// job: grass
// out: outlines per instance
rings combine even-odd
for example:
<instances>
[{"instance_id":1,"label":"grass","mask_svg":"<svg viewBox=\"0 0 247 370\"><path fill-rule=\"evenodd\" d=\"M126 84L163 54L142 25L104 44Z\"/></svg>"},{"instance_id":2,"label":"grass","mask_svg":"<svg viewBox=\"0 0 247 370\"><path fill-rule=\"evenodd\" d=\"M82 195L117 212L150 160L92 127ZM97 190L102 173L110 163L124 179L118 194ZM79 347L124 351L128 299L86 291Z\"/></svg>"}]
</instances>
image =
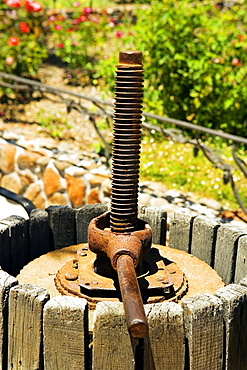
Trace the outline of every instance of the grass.
<instances>
[{"instance_id":1,"label":"grass","mask_svg":"<svg viewBox=\"0 0 247 370\"><path fill-rule=\"evenodd\" d=\"M217 200L221 204L223 209L241 209L235 198L230 184L225 185L223 182L223 171L214 167L199 150L197 158L193 154L193 148L191 144L181 144L166 140L157 140L150 136L143 137L142 146L140 176L142 181L147 180L161 182L169 188L179 189L186 193L190 192L199 198L209 198ZM234 171L234 179L240 192L243 201L247 200L246 180L241 172L237 169L234 161L231 155L231 148L227 147L226 143L221 143L220 147L216 148L221 154L222 159L236 168ZM213 149L214 145L205 143ZM240 154L244 155L243 149Z\"/></svg>"},{"instance_id":2,"label":"grass","mask_svg":"<svg viewBox=\"0 0 247 370\"><path fill-rule=\"evenodd\" d=\"M56 114L52 114L44 109L40 109L40 111L36 114L36 118L37 122L51 137L60 139L63 137L63 133L67 128L67 130L71 128L71 127L68 123L67 119L63 117L63 113L61 112L57 112Z\"/></svg>"}]
</instances>

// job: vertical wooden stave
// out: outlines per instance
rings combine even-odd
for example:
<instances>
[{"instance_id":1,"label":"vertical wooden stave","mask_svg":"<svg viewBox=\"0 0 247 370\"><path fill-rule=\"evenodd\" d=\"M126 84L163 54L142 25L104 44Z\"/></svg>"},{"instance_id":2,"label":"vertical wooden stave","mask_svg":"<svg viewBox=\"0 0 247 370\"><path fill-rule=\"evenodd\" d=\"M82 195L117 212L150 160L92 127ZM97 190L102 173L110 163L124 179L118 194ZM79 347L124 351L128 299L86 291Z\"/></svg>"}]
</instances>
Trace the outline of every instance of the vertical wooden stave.
<instances>
[{"instance_id":1,"label":"vertical wooden stave","mask_svg":"<svg viewBox=\"0 0 247 370\"><path fill-rule=\"evenodd\" d=\"M87 301L81 298L64 296L60 296L51 299L44 307L44 320L43 324L44 330L44 365L46 370L63 370L72 369L70 370L84 369L88 368L87 358L88 336L88 318Z\"/></svg>"},{"instance_id":2,"label":"vertical wooden stave","mask_svg":"<svg viewBox=\"0 0 247 370\"><path fill-rule=\"evenodd\" d=\"M46 290L37 286L29 284L22 284L10 289L9 302L8 335L9 339L8 346L8 368L16 370L37 369L42 369L43 365L42 340L42 331L43 309L44 305L49 299L49 295Z\"/></svg>"},{"instance_id":3,"label":"vertical wooden stave","mask_svg":"<svg viewBox=\"0 0 247 370\"><path fill-rule=\"evenodd\" d=\"M77 243L86 243L88 240L88 226L91 220L106 212L108 208L106 205L102 204L95 204L91 205L87 205L83 206L79 209L75 210L76 228L76 235Z\"/></svg>"},{"instance_id":4,"label":"vertical wooden stave","mask_svg":"<svg viewBox=\"0 0 247 370\"><path fill-rule=\"evenodd\" d=\"M66 206L51 206L46 209L49 216L50 238L50 249L53 250L60 249L64 247L72 245L77 244L76 238L75 221L75 210L70 207Z\"/></svg>"},{"instance_id":5,"label":"vertical wooden stave","mask_svg":"<svg viewBox=\"0 0 247 370\"><path fill-rule=\"evenodd\" d=\"M167 229L166 231L167 212L166 212L164 207L163 207L162 207L140 206L138 212L138 218L142 220L143 220L149 224L152 230L152 242L155 244L165 245L166 243L166 235Z\"/></svg>"},{"instance_id":6,"label":"vertical wooden stave","mask_svg":"<svg viewBox=\"0 0 247 370\"><path fill-rule=\"evenodd\" d=\"M223 308L221 300L213 295L205 294L200 294L190 298L184 298L182 301L182 306L184 313L184 318L186 338L188 345L187 368L191 370L222 370L223 362L224 339Z\"/></svg>"},{"instance_id":7,"label":"vertical wooden stave","mask_svg":"<svg viewBox=\"0 0 247 370\"><path fill-rule=\"evenodd\" d=\"M217 232L220 226L220 222L216 220L212 220L205 216L199 216L194 219L192 227L192 235L191 250L191 254L195 256L208 264L213 268L214 266L215 248Z\"/></svg>"},{"instance_id":8,"label":"vertical wooden stave","mask_svg":"<svg viewBox=\"0 0 247 370\"><path fill-rule=\"evenodd\" d=\"M185 348L184 334L183 311L181 307L177 304L172 302L165 302L145 306L145 309L149 325L149 336L144 339L144 370L159 369L163 369L184 370Z\"/></svg>"},{"instance_id":9,"label":"vertical wooden stave","mask_svg":"<svg viewBox=\"0 0 247 370\"><path fill-rule=\"evenodd\" d=\"M171 220L170 230L169 235L169 247L184 251L185 252L190 253L191 251L192 233L192 228L193 222L196 216L185 214L187 213L179 212L175 212Z\"/></svg>"},{"instance_id":10,"label":"vertical wooden stave","mask_svg":"<svg viewBox=\"0 0 247 370\"><path fill-rule=\"evenodd\" d=\"M247 235L247 230L245 229L238 228L234 226L228 225L222 225L217 232L217 236L215 250L215 257L214 268L221 277L226 284L231 284L234 280L235 272L239 238L243 235Z\"/></svg>"},{"instance_id":11,"label":"vertical wooden stave","mask_svg":"<svg viewBox=\"0 0 247 370\"><path fill-rule=\"evenodd\" d=\"M0 369L7 369L7 362L8 344L8 340L11 340L11 338L8 338L8 320L9 298L9 293L10 289L18 284L17 279L0 269Z\"/></svg>"},{"instance_id":12,"label":"vertical wooden stave","mask_svg":"<svg viewBox=\"0 0 247 370\"><path fill-rule=\"evenodd\" d=\"M31 212L30 217L27 222L28 224L29 248L29 262L36 258L40 257L40 256L49 252L50 250L50 232L48 214L46 211L39 209L35 209Z\"/></svg>"},{"instance_id":13,"label":"vertical wooden stave","mask_svg":"<svg viewBox=\"0 0 247 370\"><path fill-rule=\"evenodd\" d=\"M29 247L28 240L27 223L25 219L19 216L11 216L7 218L0 221L0 225L1 233L0 241L1 259L0 264L5 271L12 275L16 276L24 265L26 265L29 261Z\"/></svg>"},{"instance_id":14,"label":"vertical wooden stave","mask_svg":"<svg viewBox=\"0 0 247 370\"><path fill-rule=\"evenodd\" d=\"M135 370L135 360L130 337L127 328L124 311L122 303L116 302L101 302L97 304L94 315L93 346L93 370Z\"/></svg>"},{"instance_id":15,"label":"vertical wooden stave","mask_svg":"<svg viewBox=\"0 0 247 370\"><path fill-rule=\"evenodd\" d=\"M247 353L246 349L247 337L247 287L235 284L231 284L218 290L215 294L221 300L223 304L225 328L225 342L226 348L224 369L231 370L247 370Z\"/></svg>"},{"instance_id":16,"label":"vertical wooden stave","mask_svg":"<svg viewBox=\"0 0 247 370\"><path fill-rule=\"evenodd\" d=\"M243 279L246 275L247 277L247 235L243 235L242 237L241 235L238 241L238 246L236 262L236 266L234 279L234 283L239 283L241 279Z\"/></svg>"}]
</instances>

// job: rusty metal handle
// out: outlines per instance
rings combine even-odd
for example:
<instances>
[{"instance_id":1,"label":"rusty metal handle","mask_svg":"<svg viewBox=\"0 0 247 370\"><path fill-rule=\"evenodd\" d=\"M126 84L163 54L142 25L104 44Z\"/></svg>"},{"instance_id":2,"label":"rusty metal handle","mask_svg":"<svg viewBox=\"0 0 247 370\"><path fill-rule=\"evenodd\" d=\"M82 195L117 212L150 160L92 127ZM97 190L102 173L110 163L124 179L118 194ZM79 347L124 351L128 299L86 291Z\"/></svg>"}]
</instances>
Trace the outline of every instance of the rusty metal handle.
<instances>
[{"instance_id":1,"label":"rusty metal handle","mask_svg":"<svg viewBox=\"0 0 247 370\"><path fill-rule=\"evenodd\" d=\"M130 335L134 338L143 338L147 335L148 331L148 324L144 309L141 295L137 279L133 261L132 257L128 255L120 255L117 260L117 270L122 300L123 301L127 325Z\"/></svg>"}]
</instances>

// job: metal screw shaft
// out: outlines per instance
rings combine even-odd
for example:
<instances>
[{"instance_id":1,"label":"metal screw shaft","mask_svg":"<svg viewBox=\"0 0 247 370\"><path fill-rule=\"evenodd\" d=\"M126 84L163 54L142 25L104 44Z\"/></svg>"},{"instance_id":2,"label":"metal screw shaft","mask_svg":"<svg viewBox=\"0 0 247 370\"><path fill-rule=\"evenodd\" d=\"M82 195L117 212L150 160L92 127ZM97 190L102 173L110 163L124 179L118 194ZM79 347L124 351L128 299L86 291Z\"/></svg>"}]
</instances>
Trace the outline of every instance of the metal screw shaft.
<instances>
[{"instance_id":1,"label":"metal screw shaft","mask_svg":"<svg viewBox=\"0 0 247 370\"><path fill-rule=\"evenodd\" d=\"M110 220L111 231L119 233L128 233L137 229L138 196L139 176L139 166L141 135L141 129L143 86L143 77L142 54L140 51L122 51L119 55L119 62L116 73L115 100L114 125L113 156L112 181L112 188Z\"/></svg>"}]
</instances>

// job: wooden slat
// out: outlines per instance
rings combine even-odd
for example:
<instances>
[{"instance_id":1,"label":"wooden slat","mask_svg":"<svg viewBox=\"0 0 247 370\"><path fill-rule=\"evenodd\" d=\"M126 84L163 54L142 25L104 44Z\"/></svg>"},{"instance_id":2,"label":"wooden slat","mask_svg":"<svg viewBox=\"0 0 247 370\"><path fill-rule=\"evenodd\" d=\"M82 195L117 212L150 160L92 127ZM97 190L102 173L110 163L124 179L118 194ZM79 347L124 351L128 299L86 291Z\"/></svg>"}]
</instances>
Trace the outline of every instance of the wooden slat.
<instances>
[{"instance_id":1,"label":"wooden slat","mask_svg":"<svg viewBox=\"0 0 247 370\"><path fill-rule=\"evenodd\" d=\"M75 223L75 210L67 206L51 206L46 209L49 215L49 225L51 230L51 234L50 243L51 250L58 249L68 246L76 244Z\"/></svg>"},{"instance_id":2,"label":"wooden slat","mask_svg":"<svg viewBox=\"0 0 247 370\"><path fill-rule=\"evenodd\" d=\"M241 285L247 287L247 274L244 278L243 277L239 283Z\"/></svg>"},{"instance_id":3,"label":"wooden slat","mask_svg":"<svg viewBox=\"0 0 247 370\"><path fill-rule=\"evenodd\" d=\"M86 205L77 210L75 210L76 223L77 243L86 243L88 240L88 226L91 220L96 217L104 213L108 210L107 206L103 204L93 204L91 205Z\"/></svg>"},{"instance_id":4,"label":"wooden slat","mask_svg":"<svg viewBox=\"0 0 247 370\"><path fill-rule=\"evenodd\" d=\"M166 302L164 303L159 303L145 306L145 309L149 324L149 335L144 342L144 370L166 369L179 370L184 370L185 352L184 330L183 319L183 310L178 304L170 302Z\"/></svg>"},{"instance_id":5,"label":"wooden slat","mask_svg":"<svg viewBox=\"0 0 247 370\"><path fill-rule=\"evenodd\" d=\"M188 357L189 364L185 365L191 370L222 370L224 333L223 316L223 310L222 303L219 298L208 294L203 295L197 295L193 297L182 300L182 307L184 311L184 317L186 337L188 341L188 346L189 352Z\"/></svg>"},{"instance_id":6,"label":"wooden slat","mask_svg":"<svg viewBox=\"0 0 247 370\"><path fill-rule=\"evenodd\" d=\"M189 215L185 213L182 213L176 212L171 220L169 236L169 247L185 251L185 252L190 253L191 249L191 236L193 220L194 220L195 216Z\"/></svg>"},{"instance_id":7,"label":"wooden slat","mask_svg":"<svg viewBox=\"0 0 247 370\"><path fill-rule=\"evenodd\" d=\"M29 250L28 242L27 225L27 221L23 218L19 216L11 216L7 218L0 221L0 227L1 232L0 249L0 264L3 269L4 270L12 275L16 276L19 272L22 267L28 263L28 248Z\"/></svg>"},{"instance_id":8,"label":"wooden slat","mask_svg":"<svg viewBox=\"0 0 247 370\"><path fill-rule=\"evenodd\" d=\"M192 254L202 260L208 264L212 267L214 266L215 247L216 239L216 235L217 231L221 224L216 220L212 220L207 217L203 216L199 216L194 219L193 224L192 231L191 254Z\"/></svg>"},{"instance_id":9,"label":"wooden slat","mask_svg":"<svg viewBox=\"0 0 247 370\"><path fill-rule=\"evenodd\" d=\"M46 370L70 370L88 369L88 365L86 364L85 353L87 338L84 334L88 332L87 317L87 304L86 300L80 298L63 296L53 298L45 305L44 312L44 362Z\"/></svg>"},{"instance_id":10,"label":"wooden slat","mask_svg":"<svg viewBox=\"0 0 247 370\"><path fill-rule=\"evenodd\" d=\"M3 270L9 273L11 273L11 238L10 240L11 231L10 233L11 227L7 224L5 224L0 222L0 265Z\"/></svg>"},{"instance_id":11,"label":"wooden slat","mask_svg":"<svg viewBox=\"0 0 247 370\"><path fill-rule=\"evenodd\" d=\"M8 354L8 369L19 370L36 369L40 369L42 357L42 348L41 344L42 336L42 325L43 307L49 298L48 292L43 288L29 284L23 284L10 289L9 302L9 314L8 329L9 333Z\"/></svg>"},{"instance_id":12,"label":"wooden slat","mask_svg":"<svg viewBox=\"0 0 247 370\"><path fill-rule=\"evenodd\" d=\"M0 269L0 369L7 369L7 365L8 335L8 310L9 304L8 300L9 296L9 291L13 286L17 285L17 279L13 277L7 273Z\"/></svg>"},{"instance_id":13,"label":"wooden slat","mask_svg":"<svg viewBox=\"0 0 247 370\"><path fill-rule=\"evenodd\" d=\"M94 318L93 343L93 370L132 370L136 369L130 337L128 333L122 304L117 302L102 302L97 304Z\"/></svg>"},{"instance_id":14,"label":"wooden slat","mask_svg":"<svg viewBox=\"0 0 247 370\"><path fill-rule=\"evenodd\" d=\"M225 341L226 345L226 349L225 362L224 369L231 370L247 370L247 352L246 348L247 340L247 288L236 284L232 284L220 289L216 292L216 296L220 298L223 303L224 313L225 326L226 330L226 337Z\"/></svg>"},{"instance_id":15,"label":"wooden slat","mask_svg":"<svg viewBox=\"0 0 247 370\"><path fill-rule=\"evenodd\" d=\"M39 209L34 209L31 213L28 222L29 246L29 262L34 259L40 256L49 252L50 250L50 234L48 214L46 211Z\"/></svg>"},{"instance_id":16,"label":"wooden slat","mask_svg":"<svg viewBox=\"0 0 247 370\"><path fill-rule=\"evenodd\" d=\"M247 235L245 235L240 237L238 243L238 247L236 263L236 269L235 273L234 282L237 283L247 275Z\"/></svg>"},{"instance_id":17,"label":"wooden slat","mask_svg":"<svg viewBox=\"0 0 247 370\"><path fill-rule=\"evenodd\" d=\"M154 244L166 245L166 227L167 213L164 208L160 207L142 206L140 208L139 206L138 218L147 222L150 226L152 230L152 240Z\"/></svg>"},{"instance_id":18,"label":"wooden slat","mask_svg":"<svg viewBox=\"0 0 247 370\"><path fill-rule=\"evenodd\" d=\"M216 245L215 250L215 261L214 268L221 277L223 281L227 284L233 283L235 273L237 252L238 248L238 241L239 237L247 233L247 229L242 229L229 225L222 225L219 229L217 233Z\"/></svg>"}]
</instances>

